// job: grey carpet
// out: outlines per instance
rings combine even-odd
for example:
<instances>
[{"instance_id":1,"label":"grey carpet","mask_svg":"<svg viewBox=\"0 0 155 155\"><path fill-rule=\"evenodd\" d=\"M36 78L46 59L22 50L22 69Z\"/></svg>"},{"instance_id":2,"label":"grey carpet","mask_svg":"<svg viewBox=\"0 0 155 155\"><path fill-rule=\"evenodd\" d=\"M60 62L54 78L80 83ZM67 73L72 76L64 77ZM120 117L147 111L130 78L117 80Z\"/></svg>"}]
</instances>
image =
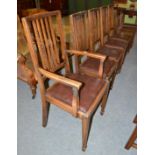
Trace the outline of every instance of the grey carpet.
<instances>
[{"instance_id":1,"label":"grey carpet","mask_svg":"<svg viewBox=\"0 0 155 155\"><path fill-rule=\"evenodd\" d=\"M18 80L17 84L18 94L17 100L18 102L18 115L17 119L18 123L18 138L17 136L18 144L18 155L136 155L137 151L132 148L128 151L124 149L124 147L131 133L135 126L132 121L137 111L136 100L137 102L137 50L136 37L134 43L134 44L130 52L127 56L121 72L116 78L113 89L110 93L107 105L105 114L102 116L99 114L100 108L96 111L93 121L88 141L88 145L87 149L85 153L81 151L81 121L78 119L76 119L69 114L56 107L52 105L50 108L48 123L47 127L43 128L41 125L41 103L39 91L37 89L37 96L33 101L31 98L31 93L28 86L22 82Z\"/></svg>"}]
</instances>

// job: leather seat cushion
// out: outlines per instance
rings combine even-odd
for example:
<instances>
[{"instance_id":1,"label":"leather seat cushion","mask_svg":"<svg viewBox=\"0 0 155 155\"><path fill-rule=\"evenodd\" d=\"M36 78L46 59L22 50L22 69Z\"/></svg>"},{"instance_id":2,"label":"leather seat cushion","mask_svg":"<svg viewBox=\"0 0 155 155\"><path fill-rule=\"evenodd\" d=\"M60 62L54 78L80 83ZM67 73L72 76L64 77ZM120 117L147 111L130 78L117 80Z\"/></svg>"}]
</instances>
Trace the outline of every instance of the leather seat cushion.
<instances>
[{"instance_id":1,"label":"leather seat cushion","mask_svg":"<svg viewBox=\"0 0 155 155\"><path fill-rule=\"evenodd\" d=\"M83 112L87 112L89 108L92 104L94 101L96 97L100 91L105 85L105 81L103 80L92 77L86 75L78 74L68 74L67 77L69 78L83 83L82 87L79 92L80 101L79 104L79 110ZM73 95L72 88L69 86L59 83L58 83L53 86L47 89L46 93L46 97L53 97L63 102L64 102L69 105L72 105L72 101Z\"/></svg>"},{"instance_id":2,"label":"leather seat cushion","mask_svg":"<svg viewBox=\"0 0 155 155\"><path fill-rule=\"evenodd\" d=\"M124 34L124 35L120 33L121 34L116 34L113 36L111 37L113 38L117 38L122 39L128 42L129 44L131 42L132 38L132 36L130 35Z\"/></svg>"},{"instance_id":3,"label":"leather seat cushion","mask_svg":"<svg viewBox=\"0 0 155 155\"><path fill-rule=\"evenodd\" d=\"M137 30L137 27L136 26L132 26L124 25L122 28L122 29L134 32L134 34Z\"/></svg>"},{"instance_id":4,"label":"leather seat cushion","mask_svg":"<svg viewBox=\"0 0 155 155\"><path fill-rule=\"evenodd\" d=\"M88 58L87 60L82 63L80 67L82 70L86 70L88 72L95 73L93 74L98 75L99 68L100 62L99 60L91 58ZM116 64L117 66L116 62L109 59L106 59L105 63L104 64L104 68L103 73L104 71L104 77L106 77L110 78L111 76L114 72L116 68Z\"/></svg>"},{"instance_id":5,"label":"leather seat cushion","mask_svg":"<svg viewBox=\"0 0 155 155\"><path fill-rule=\"evenodd\" d=\"M124 27L119 31L122 33L126 35L131 35L129 36L134 37L136 32L136 30L135 30L131 28L131 29Z\"/></svg>"},{"instance_id":6,"label":"leather seat cushion","mask_svg":"<svg viewBox=\"0 0 155 155\"><path fill-rule=\"evenodd\" d=\"M128 43L126 43L123 41L117 40L110 38L109 39L106 43L107 44L113 46L113 45L119 47L120 47L126 51L127 47L128 47Z\"/></svg>"},{"instance_id":7,"label":"leather seat cushion","mask_svg":"<svg viewBox=\"0 0 155 155\"><path fill-rule=\"evenodd\" d=\"M105 47L101 47L97 52L103 55L104 55L115 58L118 62L122 56L122 54L123 54L121 50L113 48L109 48L104 46Z\"/></svg>"}]
</instances>

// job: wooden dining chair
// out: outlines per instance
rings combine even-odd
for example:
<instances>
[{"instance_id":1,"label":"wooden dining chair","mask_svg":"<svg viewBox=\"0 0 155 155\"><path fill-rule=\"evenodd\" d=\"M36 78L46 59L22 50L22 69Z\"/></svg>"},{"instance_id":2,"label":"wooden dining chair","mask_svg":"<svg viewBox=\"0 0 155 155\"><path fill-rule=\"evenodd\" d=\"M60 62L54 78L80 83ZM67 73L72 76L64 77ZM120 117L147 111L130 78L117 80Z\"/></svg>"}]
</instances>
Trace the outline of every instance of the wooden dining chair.
<instances>
[{"instance_id":1,"label":"wooden dining chair","mask_svg":"<svg viewBox=\"0 0 155 155\"><path fill-rule=\"evenodd\" d=\"M90 50L96 50L96 48L98 52L106 55L112 58L114 58L117 63L117 72L120 72L122 66L123 60L124 62L125 49L118 45L117 46L112 44L108 45L106 44L110 41L103 41L107 39L103 36L104 29L106 31L107 27L105 27L105 22L102 21L100 12L101 13L99 8L95 8L88 10L88 12L89 34ZM97 36L96 34L97 31Z\"/></svg>"},{"instance_id":2,"label":"wooden dining chair","mask_svg":"<svg viewBox=\"0 0 155 155\"><path fill-rule=\"evenodd\" d=\"M113 19L112 21L109 17L109 6L103 6L101 7L100 8L100 13L101 29L101 34L102 44L107 47L114 47L118 49L121 49L123 51L124 57L123 61L124 61L127 51L128 51L129 43L124 40L118 38L118 39L111 37L111 25L113 25Z\"/></svg>"},{"instance_id":3,"label":"wooden dining chair","mask_svg":"<svg viewBox=\"0 0 155 155\"><path fill-rule=\"evenodd\" d=\"M109 90L109 82L101 78L103 75L103 66L107 56L91 53L84 51L71 50L67 50L65 46L64 35L62 25L62 20L60 11L51 11L53 12L44 13L23 18L22 20L30 52L39 84L42 103L42 124L44 128L47 124L48 114L48 109L49 103L57 106L63 110L69 113L73 116L82 120L82 150L85 151L87 146L87 142L90 125L90 121L95 111L100 104L101 100L101 112L104 111ZM86 56L91 58L99 60L100 63L98 73L98 77L94 77L83 74L80 72L72 72L69 60L70 55L82 56ZM45 87L44 80L43 76L55 82L53 84L49 84L48 88ZM64 74L58 72L62 68L66 69ZM53 28L53 19L57 23L57 27ZM57 37L58 34L59 40Z\"/></svg>"},{"instance_id":4,"label":"wooden dining chair","mask_svg":"<svg viewBox=\"0 0 155 155\"><path fill-rule=\"evenodd\" d=\"M97 53L95 50L90 50L90 45L89 47L90 42L89 41L90 33L90 29L88 19L88 13L87 11L83 11L81 12L75 13L71 15L70 16L70 22L72 41L72 48L78 50L83 50L88 51L91 53ZM83 73L88 75L96 77L100 63L97 59L88 58L82 61L81 61L79 57L76 58L77 63L76 68L77 72L79 70ZM114 57L109 57L105 60L105 64L103 70L103 78L109 80L111 83L111 87L112 89L112 84L114 80L116 73L117 62L114 61L116 60L112 58ZM100 54L104 55L104 53L101 53L97 52ZM95 32L98 33L97 31ZM80 65L79 63L80 60ZM97 35L99 34L95 34Z\"/></svg>"},{"instance_id":5,"label":"wooden dining chair","mask_svg":"<svg viewBox=\"0 0 155 155\"><path fill-rule=\"evenodd\" d=\"M126 42L129 46L128 47L127 51L129 51L132 46L133 40L133 36L132 36L128 34L123 34L119 32L121 31L118 31L119 27L118 17L117 10L113 8L115 7L113 5L109 5L108 10L108 14L110 33L109 33L111 38L115 40L118 40ZM102 10L102 7L101 8Z\"/></svg>"},{"instance_id":6,"label":"wooden dining chair","mask_svg":"<svg viewBox=\"0 0 155 155\"><path fill-rule=\"evenodd\" d=\"M137 115L136 115L133 121L136 125L136 126L133 131L126 145L125 144L125 149L129 150L131 147L138 149L137 148L137 144L135 142L137 138Z\"/></svg>"},{"instance_id":7,"label":"wooden dining chair","mask_svg":"<svg viewBox=\"0 0 155 155\"><path fill-rule=\"evenodd\" d=\"M118 18L119 26L119 30L123 35L127 34L128 35L133 36L133 39L137 30L137 26L135 25L130 25L124 24L125 15L124 11L119 9L120 8L116 8L118 13Z\"/></svg>"}]
</instances>

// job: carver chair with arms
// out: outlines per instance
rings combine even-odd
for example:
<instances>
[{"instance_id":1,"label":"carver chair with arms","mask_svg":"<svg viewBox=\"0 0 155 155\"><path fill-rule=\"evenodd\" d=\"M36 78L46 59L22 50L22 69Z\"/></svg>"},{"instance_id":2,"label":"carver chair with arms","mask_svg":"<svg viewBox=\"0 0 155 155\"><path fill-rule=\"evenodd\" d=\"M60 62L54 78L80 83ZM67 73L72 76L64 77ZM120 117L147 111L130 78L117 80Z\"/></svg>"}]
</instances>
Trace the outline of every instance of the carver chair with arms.
<instances>
[{"instance_id":1,"label":"carver chair with arms","mask_svg":"<svg viewBox=\"0 0 155 155\"><path fill-rule=\"evenodd\" d=\"M115 7L113 5L109 5L108 9L107 7L108 11L107 9L108 13L108 20L109 18L108 22L110 23L108 23L110 31L110 37L115 40L118 40L126 42L128 44L128 48L127 51L129 51L132 45L133 40L133 36L132 36L128 34L122 34L120 30L119 31L119 26L118 17L117 10L113 8ZM102 6L101 9L102 11Z\"/></svg>"},{"instance_id":2,"label":"carver chair with arms","mask_svg":"<svg viewBox=\"0 0 155 155\"><path fill-rule=\"evenodd\" d=\"M124 56L123 61L124 62L125 57L127 50L128 52L129 42L127 42L127 41L123 39L117 38L112 37L113 33L113 31L111 31L111 27L112 27L114 23L113 24L113 19L112 21L110 17L109 19L109 12L110 14L109 7L109 6L103 6L99 8L100 12L100 20L99 18L101 25L100 24L101 30L101 40L102 46L111 47L122 50L123 56ZM93 14L93 12L91 12L89 13Z\"/></svg>"},{"instance_id":3,"label":"carver chair with arms","mask_svg":"<svg viewBox=\"0 0 155 155\"><path fill-rule=\"evenodd\" d=\"M51 11L53 12L44 13L27 17L22 19L23 24L30 52L40 88L41 97L42 103L42 124L44 127L47 125L48 113L48 109L49 103L57 106L63 110L69 113L73 116L82 120L82 150L85 151L87 146L88 133L90 124L90 120L93 114L101 102L101 112L103 112L105 107L109 89L109 82L102 79L103 73L103 67L106 57L102 55L98 54L89 53L85 51L70 50L66 50L63 31L62 26L62 22L61 15L60 11ZM83 74L81 72L77 72L73 73L70 66L69 57L69 56L73 55L80 56L85 56L90 57L94 59L98 59L100 62L100 66L98 72L98 77L94 77ZM45 88L43 76L54 81L54 84L49 84L49 88ZM57 30L55 30L52 24L53 18L56 19L57 25ZM61 68L65 68L65 74L58 72ZM58 39L56 35L60 36Z\"/></svg>"},{"instance_id":4,"label":"carver chair with arms","mask_svg":"<svg viewBox=\"0 0 155 155\"><path fill-rule=\"evenodd\" d=\"M78 49L83 48L84 48L87 50L89 49L90 52L95 52L108 56L108 57L105 64L104 69L105 76L104 77L108 79L112 79L112 84L114 80L114 74L115 76L114 70L116 71L120 70L123 58L123 54L121 49L118 49L110 47L101 46L100 24L99 11L98 9L97 9L93 9L94 16L89 15L89 11L80 12L70 15L70 20L72 32L74 47ZM95 71L96 71L100 63L95 60L89 59L82 64L81 65L81 69L86 72L88 72L88 70L93 74L95 75ZM82 24L78 24L81 19ZM85 18L83 17L86 16ZM79 45L81 44L82 46ZM92 22L93 20L93 24ZM83 36L83 40L82 38Z\"/></svg>"},{"instance_id":5,"label":"carver chair with arms","mask_svg":"<svg viewBox=\"0 0 155 155\"><path fill-rule=\"evenodd\" d=\"M129 35L134 38L135 34L137 30L137 26L135 25L130 25L124 24L125 15L124 10L119 9L121 8L116 8L117 10L118 16L117 20L118 18L118 23L119 25L118 30L124 35Z\"/></svg>"},{"instance_id":6,"label":"carver chair with arms","mask_svg":"<svg viewBox=\"0 0 155 155\"><path fill-rule=\"evenodd\" d=\"M90 26L88 22L88 15L87 11L83 11L81 12L75 13L71 15L70 16L70 21L72 41L72 49L81 50L85 50L91 53L99 53L94 51L96 50L90 50L89 44L90 45L89 39L90 35L90 31L89 26ZM83 59L83 62L80 57L76 57L76 62L77 60L76 66L76 70L88 75L96 77L98 76L97 73L99 68L100 62L99 60L90 58ZM117 64L113 59L113 57L107 57L106 61L105 59L105 64L103 67L103 78L110 81L112 83L114 80L114 76L115 78ZM100 53L98 54L105 55L101 53Z\"/></svg>"}]
</instances>

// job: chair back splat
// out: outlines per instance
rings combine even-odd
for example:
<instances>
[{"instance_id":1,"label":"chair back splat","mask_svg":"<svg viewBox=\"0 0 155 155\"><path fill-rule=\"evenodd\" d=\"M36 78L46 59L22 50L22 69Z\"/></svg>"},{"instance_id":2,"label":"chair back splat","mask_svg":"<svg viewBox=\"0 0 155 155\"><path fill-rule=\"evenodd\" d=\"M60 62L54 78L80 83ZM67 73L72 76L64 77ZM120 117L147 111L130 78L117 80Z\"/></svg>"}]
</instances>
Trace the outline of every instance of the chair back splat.
<instances>
[{"instance_id":1,"label":"chair back splat","mask_svg":"<svg viewBox=\"0 0 155 155\"><path fill-rule=\"evenodd\" d=\"M73 39L72 44L72 48L78 50L82 50L87 51L89 48L89 38L88 34L89 30L88 19L88 15L87 11L83 11L81 12L75 13L71 15L70 15L69 19L70 17L70 22L72 38Z\"/></svg>"},{"instance_id":2,"label":"chair back splat","mask_svg":"<svg viewBox=\"0 0 155 155\"><path fill-rule=\"evenodd\" d=\"M54 72L63 67L64 67L64 62L65 56L64 52L65 46L64 39L64 35L62 30L61 15L59 11L55 11L50 13L44 13L44 15L40 14L35 15L27 17L26 20L22 18L24 29L25 27L25 33L27 37L28 44L31 51L31 56L36 61L32 61L34 62L34 66L35 68L39 66L40 67L48 71ZM56 22L58 26L55 26L55 24L52 24ZM29 25L30 29L28 27Z\"/></svg>"},{"instance_id":3,"label":"chair back splat","mask_svg":"<svg viewBox=\"0 0 155 155\"><path fill-rule=\"evenodd\" d=\"M101 34L100 19L100 12L99 8L95 8L88 10L88 20L89 18L88 22L90 27L89 31L90 29L89 34L89 38L90 50L94 51L95 44L101 43Z\"/></svg>"}]
</instances>

